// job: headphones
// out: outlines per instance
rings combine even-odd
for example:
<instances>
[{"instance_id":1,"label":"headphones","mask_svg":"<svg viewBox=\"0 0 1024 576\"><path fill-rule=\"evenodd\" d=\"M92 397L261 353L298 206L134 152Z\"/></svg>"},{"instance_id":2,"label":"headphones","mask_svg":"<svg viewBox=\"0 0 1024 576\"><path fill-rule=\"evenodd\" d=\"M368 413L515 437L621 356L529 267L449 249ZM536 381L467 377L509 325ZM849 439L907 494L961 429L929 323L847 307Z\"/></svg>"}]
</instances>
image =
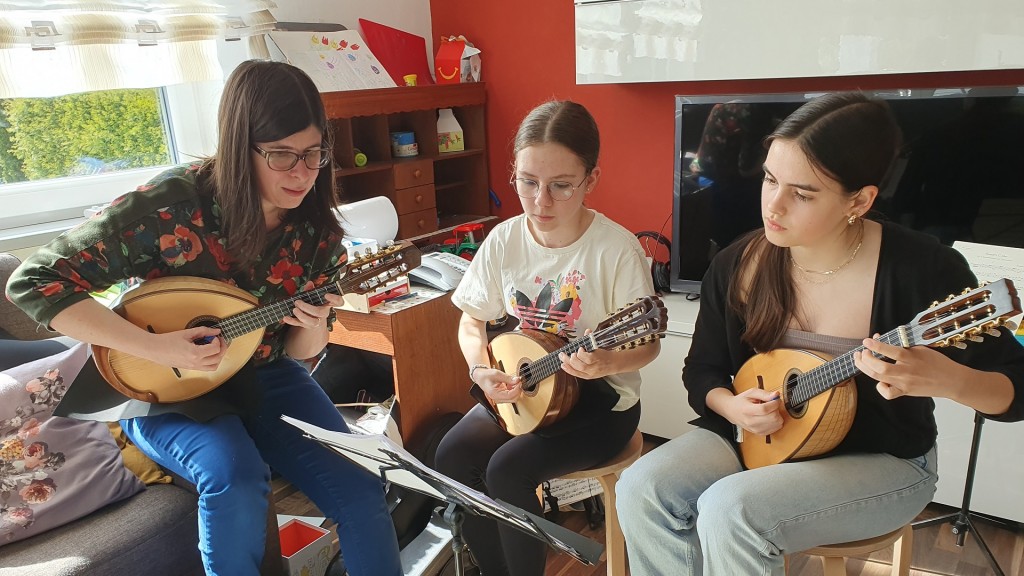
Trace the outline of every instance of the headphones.
<instances>
[{"instance_id":1,"label":"headphones","mask_svg":"<svg viewBox=\"0 0 1024 576\"><path fill-rule=\"evenodd\" d=\"M662 293L670 292L671 276L671 267L668 261L660 261L656 258L657 252L657 245L655 245L653 250L647 250L650 242L642 242L646 252L650 252L652 260L651 266L651 270L654 287L657 292ZM658 232L650 231L642 231L635 234L638 239L643 239L647 238L655 240L659 244L665 247L667 253L671 256L671 243L667 238Z\"/></svg>"}]
</instances>

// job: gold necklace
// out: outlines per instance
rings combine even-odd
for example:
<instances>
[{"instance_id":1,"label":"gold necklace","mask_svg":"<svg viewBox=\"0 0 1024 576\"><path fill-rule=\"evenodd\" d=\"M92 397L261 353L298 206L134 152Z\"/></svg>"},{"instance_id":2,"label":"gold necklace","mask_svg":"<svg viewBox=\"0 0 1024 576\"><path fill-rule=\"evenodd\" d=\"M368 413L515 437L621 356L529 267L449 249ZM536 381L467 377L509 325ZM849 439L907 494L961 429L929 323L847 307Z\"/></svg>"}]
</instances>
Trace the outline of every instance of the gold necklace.
<instances>
[{"instance_id":1,"label":"gold necklace","mask_svg":"<svg viewBox=\"0 0 1024 576\"><path fill-rule=\"evenodd\" d=\"M842 263L838 266L830 270L824 271L808 270L797 263L790 252L790 258L792 265L802 272L804 279L808 282L815 284L821 284L829 281L840 271L854 261L863 243L863 224L862 226L859 241L849 257ZM814 280L811 275L818 275L825 277L819 280Z\"/></svg>"}]
</instances>

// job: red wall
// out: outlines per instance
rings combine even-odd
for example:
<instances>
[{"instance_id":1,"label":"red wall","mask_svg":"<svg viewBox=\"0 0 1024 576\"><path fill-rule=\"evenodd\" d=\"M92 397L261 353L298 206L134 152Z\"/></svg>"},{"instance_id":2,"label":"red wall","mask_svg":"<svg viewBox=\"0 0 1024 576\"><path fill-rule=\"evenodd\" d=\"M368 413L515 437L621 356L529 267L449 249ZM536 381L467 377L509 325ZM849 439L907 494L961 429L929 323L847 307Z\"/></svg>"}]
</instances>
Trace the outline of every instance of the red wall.
<instances>
[{"instance_id":1,"label":"red wall","mask_svg":"<svg viewBox=\"0 0 1024 576\"><path fill-rule=\"evenodd\" d=\"M535 105L551 98L576 100L587 107L598 121L602 138L602 181L587 203L633 231L663 228L671 212L674 136L674 95L855 89L1006 85L1024 85L1024 70L821 78L589 85L575 85L574 9L571 0L520 0L516 2L468 0L430 0L435 53L441 35L464 35L482 51L482 75L488 91L487 124L491 187L502 200L502 207L492 212L504 218L522 212L518 199L507 183L511 158L511 140L522 117Z\"/></svg>"}]
</instances>

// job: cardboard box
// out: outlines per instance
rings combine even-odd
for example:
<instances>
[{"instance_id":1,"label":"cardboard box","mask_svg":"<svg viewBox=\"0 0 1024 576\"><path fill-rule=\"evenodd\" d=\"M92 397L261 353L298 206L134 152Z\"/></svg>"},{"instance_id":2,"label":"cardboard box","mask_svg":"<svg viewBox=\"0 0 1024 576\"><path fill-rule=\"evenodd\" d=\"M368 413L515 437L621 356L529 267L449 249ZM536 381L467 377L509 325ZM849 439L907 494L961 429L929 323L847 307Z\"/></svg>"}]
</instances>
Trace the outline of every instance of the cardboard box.
<instances>
[{"instance_id":1,"label":"cardboard box","mask_svg":"<svg viewBox=\"0 0 1024 576\"><path fill-rule=\"evenodd\" d=\"M329 530L309 524L297 519L293 519L280 526L279 531L283 563L287 573L291 576L323 576L332 557L332 538Z\"/></svg>"},{"instance_id":2,"label":"cardboard box","mask_svg":"<svg viewBox=\"0 0 1024 576\"><path fill-rule=\"evenodd\" d=\"M481 67L480 50L476 48L462 36L456 37L442 37L441 44L435 57L435 68L436 84L450 84L474 82L480 81L481 75Z\"/></svg>"}]
</instances>

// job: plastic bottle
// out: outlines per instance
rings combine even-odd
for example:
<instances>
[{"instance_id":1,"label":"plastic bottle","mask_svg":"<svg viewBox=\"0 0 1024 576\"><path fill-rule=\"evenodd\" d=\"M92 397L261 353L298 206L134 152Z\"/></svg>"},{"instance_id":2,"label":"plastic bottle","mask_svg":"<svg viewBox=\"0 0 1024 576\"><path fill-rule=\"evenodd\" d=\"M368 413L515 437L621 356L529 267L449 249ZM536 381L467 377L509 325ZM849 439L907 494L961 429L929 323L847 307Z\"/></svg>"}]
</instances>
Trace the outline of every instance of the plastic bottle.
<instances>
[{"instance_id":1,"label":"plastic bottle","mask_svg":"<svg viewBox=\"0 0 1024 576\"><path fill-rule=\"evenodd\" d=\"M438 150L442 153L448 152L461 151L465 149L462 126L458 123L451 108L443 108L438 111L439 114L437 126Z\"/></svg>"}]
</instances>

